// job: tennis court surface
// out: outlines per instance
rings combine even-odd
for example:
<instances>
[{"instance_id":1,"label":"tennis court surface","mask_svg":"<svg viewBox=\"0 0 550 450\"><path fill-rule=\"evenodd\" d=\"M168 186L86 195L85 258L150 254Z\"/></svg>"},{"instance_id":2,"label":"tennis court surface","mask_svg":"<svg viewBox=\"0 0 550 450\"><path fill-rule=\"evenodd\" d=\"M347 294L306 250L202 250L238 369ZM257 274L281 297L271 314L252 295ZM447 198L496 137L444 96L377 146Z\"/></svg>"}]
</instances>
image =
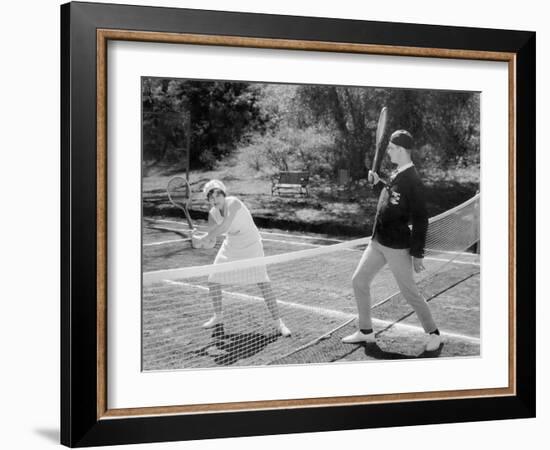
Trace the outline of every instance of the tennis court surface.
<instances>
[{"instance_id":1,"label":"tennis court surface","mask_svg":"<svg viewBox=\"0 0 550 450\"><path fill-rule=\"evenodd\" d=\"M479 255L465 251L478 241L478 219L479 199L430 221L425 272L417 276L418 284L429 304L443 337L443 345L435 352L424 352L424 333L412 309L401 296L389 269L385 267L374 280L372 287L373 304L381 303L372 310L378 343L366 345L341 344L341 338L355 330L356 308L350 279L369 238L351 241L334 239L326 236L262 229L261 233L266 257L261 260L251 260L225 267L211 265L221 242L213 249L191 249L184 222L157 217L145 218L143 226L142 367L145 371L189 369L231 366L252 366L276 364L303 364L373 360L388 360L439 357L471 357L480 355L480 278ZM266 267L283 320L293 333L290 337L283 337L276 332L259 285L243 282L243 274L259 265ZM201 328L213 313L208 287L208 277L215 271L227 274L227 281L222 285L224 323L211 329ZM231 276L238 273L233 284Z\"/></svg>"}]
</instances>

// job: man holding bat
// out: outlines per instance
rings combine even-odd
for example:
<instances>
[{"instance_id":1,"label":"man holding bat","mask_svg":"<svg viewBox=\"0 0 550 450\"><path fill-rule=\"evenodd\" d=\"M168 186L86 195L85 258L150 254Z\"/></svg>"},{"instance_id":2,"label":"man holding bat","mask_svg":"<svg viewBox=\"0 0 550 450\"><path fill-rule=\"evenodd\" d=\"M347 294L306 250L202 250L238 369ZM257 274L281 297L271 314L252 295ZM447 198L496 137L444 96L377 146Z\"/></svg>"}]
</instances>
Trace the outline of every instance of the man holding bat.
<instances>
[{"instance_id":1,"label":"man holding bat","mask_svg":"<svg viewBox=\"0 0 550 450\"><path fill-rule=\"evenodd\" d=\"M387 263L395 278L403 296L415 311L427 335L426 344L426 351L436 351L440 346L442 340L427 303L419 291L413 277L413 270L418 273L424 270L423 260L428 221L423 185L411 159L413 140L411 134L404 130L397 130L390 137L387 151L392 163L397 165L388 182L383 181L376 172L378 168L376 163L367 176L379 198L371 242L365 251L352 277L352 283L358 310L358 331L342 339L344 343L350 344L375 342L375 334L372 329L370 285L377 273Z\"/></svg>"}]
</instances>

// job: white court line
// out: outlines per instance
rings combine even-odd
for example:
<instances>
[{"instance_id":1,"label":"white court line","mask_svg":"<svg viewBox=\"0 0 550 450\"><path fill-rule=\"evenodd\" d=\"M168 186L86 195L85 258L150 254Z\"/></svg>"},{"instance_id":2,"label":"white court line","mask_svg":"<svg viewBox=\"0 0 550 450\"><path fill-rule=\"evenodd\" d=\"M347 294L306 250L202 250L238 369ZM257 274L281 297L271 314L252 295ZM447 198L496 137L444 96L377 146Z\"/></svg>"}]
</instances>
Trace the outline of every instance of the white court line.
<instances>
[{"instance_id":1,"label":"white court line","mask_svg":"<svg viewBox=\"0 0 550 450\"><path fill-rule=\"evenodd\" d=\"M301 242L295 242L287 240L281 240L265 238L262 238L262 241L265 242L282 243L291 245L304 246L316 247L316 248L320 247L324 247L323 245L313 244Z\"/></svg>"},{"instance_id":2,"label":"white court line","mask_svg":"<svg viewBox=\"0 0 550 450\"><path fill-rule=\"evenodd\" d=\"M426 257L423 259L434 261L447 262L451 262L454 264L460 264L467 265L480 266L480 263L473 262L467 261L461 261L456 259L452 260L443 259L431 257Z\"/></svg>"},{"instance_id":3,"label":"white court line","mask_svg":"<svg viewBox=\"0 0 550 450\"><path fill-rule=\"evenodd\" d=\"M357 315L331 309L319 307L314 307L281 300L277 300L277 303L293 308L334 318L344 320L348 320L357 317ZM394 323L389 321L373 318L372 321L383 326L393 325L393 327L405 329L425 334L424 329L420 327L412 325L399 323ZM222 293L229 296L243 300L256 302L265 300L261 297L245 294L232 292L223 290ZM480 338L454 333L447 332L440 330L441 334L450 337L478 344L480 343ZM171 285L184 286L203 291L208 291L209 287L188 283L169 280L163 281Z\"/></svg>"},{"instance_id":4,"label":"white court line","mask_svg":"<svg viewBox=\"0 0 550 450\"><path fill-rule=\"evenodd\" d=\"M156 220L154 219L150 221L156 223L168 223L172 224L185 225L183 222L179 221L169 220L164 219L160 219ZM200 225L200 227L206 228L206 226ZM197 228L199 227L198 225Z\"/></svg>"},{"instance_id":5,"label":"white court line","mask_svg":"<svg viewBox=\"0 0 550 450\"><path fill-rule=\"evenodd\" d=\"M294 238L299 238L303 239L316 240L334 242L340 243L342 242L347 242L343 240L334 239L319 237L296 235L285 233L280 233L264 231L260 231L261 234L264 234L276 236L282 236ZM178 224L182 225L182 223L177 221L167 220L163 219L155 220L155 222ZM197 228L207 228L206 226L198 225L197 224Z\"/></svg>"},{"instance_id":6,"label":"white court line","mask_svg":"<svg viewBox=\"0 0 550 450\"><path fill-rule=\"evenodd\" d=\"M143 244L143 247L156 246L164 245L173 243L180 242L190 241L191 238L184 238L180 239L169 240L157 242Z\"/></svg>"},{"instance_id":7,"label":"white court line","mask_svg":"<svg viewBox=\"0 0 550 450\"><path fill-rule=\"evenodd\" d=\"M276 236L297 237L297 238L315 240L334 242L338 243L347 242L347 241L336 239L319 237L296 235L285 233L280 233L264 231L260 231L260 233Z\"/></svg>"},{"instance_id":8,"label":"white court line","mask_svg":"<svg viewBox=\"0 0 550 450\"><path fill-rule=\"evenodd\" d=\"M420 327L412 325L400 323L394 323L389 321L373 318L372 321L381 325L386 326L392 325L397 328L406 329L413 332L419 332L425 334L424 329ZM461 334L457 333L448 332L440 330L441 335L462 340L476 344L480 344L480 338L475 337Z\"/></svg>"},{"instance_id":9,"label":"white court line","mask_svg":"<svg viewBox=\"0 0 550 450\"><path fill-rule=\"evenodd\" d=\"M324 247L324 245L320 245L307 243L303 242L295 242L287 240L281 240L265 238L262 238L262 241L268 242L279 243L290 244L288 245L305 246L315 247L317 248ZM190 240L190 238L186 238L184 239L178 239L168 240L157 242L143 244L143 246L150 246L163 245L173 243ZM354 249L345 249L349 250L356 251ZM344 241L338 241L341 242L346 242Z\"/></svg>"},{"instance_id":10,"label":"white court line","mask_svg":"<svg viewBox=\"0 0 550 450\"><path fill-rule=\"evenodd\" d=\"M455 255L459 255L472 256L476 255L475 253L467 252L448 251L440 250L435 250L428 248L426 248L425 251L430 251L432 250L438 253L442 253Z\"/></svg>"}]
</instances>

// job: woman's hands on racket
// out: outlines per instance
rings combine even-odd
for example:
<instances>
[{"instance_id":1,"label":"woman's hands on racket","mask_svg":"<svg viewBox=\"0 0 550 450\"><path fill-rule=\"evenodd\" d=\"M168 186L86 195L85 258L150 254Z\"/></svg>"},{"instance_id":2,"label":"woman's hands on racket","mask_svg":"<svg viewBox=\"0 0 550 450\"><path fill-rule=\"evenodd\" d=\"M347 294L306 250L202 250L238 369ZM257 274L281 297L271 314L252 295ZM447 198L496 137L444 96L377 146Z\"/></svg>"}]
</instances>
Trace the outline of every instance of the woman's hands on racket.
<instances>
[{"instance_id":1,"label":"woman's hands on racket","mask_svg":"<svg viewBox=\"0 0 550 450\"><path fill-rule=\"evenodd\" d=\"M197 235L195 228L192 232L191 239L192 248L196 249L201 248L202 248L202 236Z\"/></svg>"},{"instance_id":2,"label":"woman's hands on racket","mask_svg":"<svg viewBox=\"0 0 550 450\"><path fill-rule=\"evenodd\" d=\"M197 234L197 230L195 229L192 234L191 241L192 247L196 249L201 248L210 249L214 247L216 243L216 237L209 237L208 234Z\"/></svg>"}]
</instances>

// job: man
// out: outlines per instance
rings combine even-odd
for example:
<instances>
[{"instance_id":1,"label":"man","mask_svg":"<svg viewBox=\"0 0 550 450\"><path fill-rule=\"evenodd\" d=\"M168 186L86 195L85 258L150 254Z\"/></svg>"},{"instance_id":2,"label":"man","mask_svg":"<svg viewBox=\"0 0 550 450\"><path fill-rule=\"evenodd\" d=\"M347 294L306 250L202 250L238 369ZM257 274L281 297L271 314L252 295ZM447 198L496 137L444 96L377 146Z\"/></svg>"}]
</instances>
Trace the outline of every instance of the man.
<instances>
[{"instance_id":1,"label":"man","mask_svg":"<svg viewBox=\"0 0 550 450\"><path fill-rule=\"evenodd\" d=\"M373 183L374 191L380 193L371 242L365 251L353 275L352 282L358 310L358 331L342 339L344 343L354 344L375 342L375 335L372 327L370 286L375 276L387 262L404 297L415 311L426 333L426 351L435 351L440 347L441 337L427 303L419 291L413 277L413 270L418 273L424 270L423 259L428 222L423 185L411 159L411 153L413 146L413 139L410 133L404 130L397 130L391 135L387 151L392 163L398 166L387 183L381 180L375 172L369 171L369 182Z\"/></svg>"}]
</instances>

